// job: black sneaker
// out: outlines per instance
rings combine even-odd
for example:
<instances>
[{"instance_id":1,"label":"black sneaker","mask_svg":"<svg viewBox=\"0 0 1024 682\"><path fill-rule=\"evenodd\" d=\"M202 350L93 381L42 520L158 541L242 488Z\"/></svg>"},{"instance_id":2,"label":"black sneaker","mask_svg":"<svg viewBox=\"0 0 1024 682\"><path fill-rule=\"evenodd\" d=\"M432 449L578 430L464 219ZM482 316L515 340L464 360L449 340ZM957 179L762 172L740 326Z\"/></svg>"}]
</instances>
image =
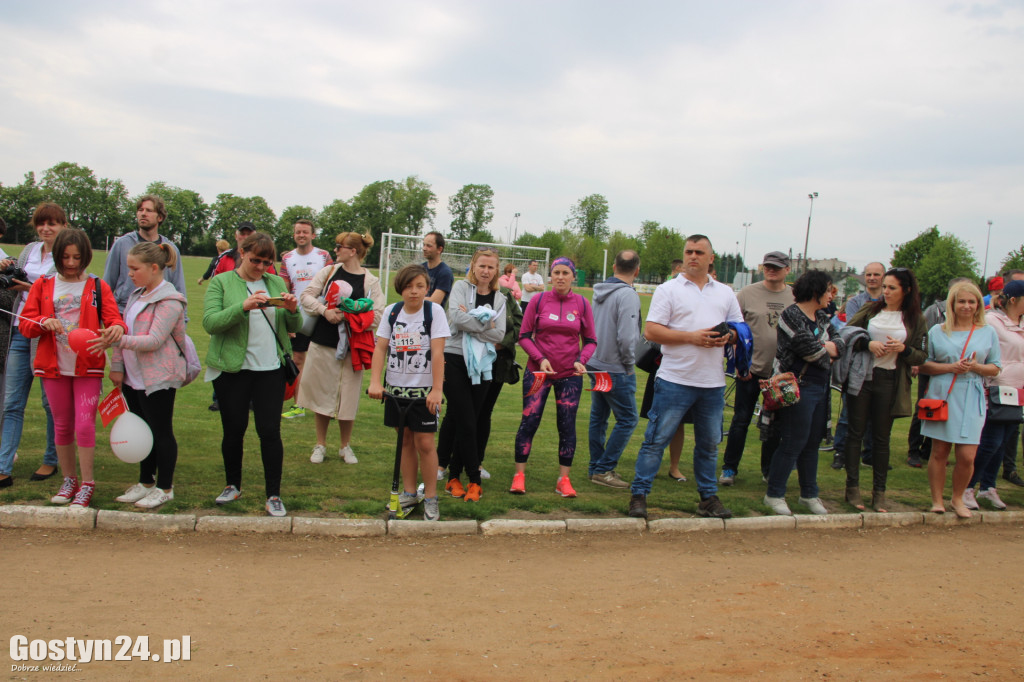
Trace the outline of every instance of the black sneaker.
<instances>
[{"instance_id":1,"label":"black sneaker","mask_svg":"<svg viewBox=\"0 0 1024 682\"><path fill-rule=\"evenodd\" d=\"M841 470L845 467L844 458L844 454L837 452L833 456L833 460L831 464L831 468L835 470Z\"/></svg>"},{"instance_id":2,"label":"black sneaker","mask_svg":"<svg viewBox=\"0 0 1024 682\"><path fill-rule=\"evenodd\" d=\"M913 468L922 468L923 464L922 460L917 454L911 453L907 459L907 465Z\"/></svg>"},{"instance_id":3,"label":"black sneaker","mask_svg":"<svg viewBox=\"0 0 1024 682\"><path fill-rule=\"evenodd\" d=\"M628 510L628 517L641 518L647 519L648 515L646 501L646 496L642 494L633 494L630 499Z\"/></svg>"},{"instance_id":4,"label":"black sneaker","mask_svg":"<svg viewBox=\"0 0 1024 682\"><path fill-rule=\"evenodd\" d=\"M1005 480L1014 485L1024 487L1024 479L1022 479L1016 471L1013 471L1008 473L1004 473L1002 477Z\"/></svg>"},{"instance_id":5,"label":"black sneaker","mask_svg":"<svg viewBox=\"0 0 1024 682\"><path fill-rule=\"evenodd\" d=\"M208 410L211 411L215 411L213 412L219 411L219 405L218 401L214 401L208 406Z\"/></svg>"},{"instance_id":6,"label":"black sneaker","mask_svg":"<svg viewBox=\"0 0 1024 682\"><path fill-rule=\"evenodd\" d=\"M709 517L726 519L732 517L732 512L723 506L716 494L700 501L696 512L698 516L705 517Z\"/></svg>"}]
</instances>

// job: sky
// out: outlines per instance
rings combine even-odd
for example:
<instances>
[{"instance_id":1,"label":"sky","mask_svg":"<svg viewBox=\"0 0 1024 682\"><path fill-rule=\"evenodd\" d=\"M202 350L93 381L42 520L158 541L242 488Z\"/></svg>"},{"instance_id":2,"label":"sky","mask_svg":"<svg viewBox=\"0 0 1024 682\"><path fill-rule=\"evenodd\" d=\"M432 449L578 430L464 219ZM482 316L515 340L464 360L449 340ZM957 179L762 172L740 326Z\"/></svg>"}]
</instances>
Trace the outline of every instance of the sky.
<instances>
[{"instance_id":1,"label":"sky","mask_svg":"<svg viewBox=\"0 0 1024 682\"><path fill-rule=\"evenodd\" d=\"M802 252L814 192L808 251L811 258L839 258L856 267L891 257L893 246L934 225L967 241L981 264L989 241L988 272L1024 240L1024 2L854 1L837 2L575 1L303 2L189 0L3 3L0 24L0 183L11 186L64 160L86 165L99 177L120 178L135 196L154 180L197 191L211 204L219 193L264 197L276 212L295 204L320 208L339 198L348 200L369 182L418 175L438 195L436 228L448 230L447 199L465 184L488 184L494 189L494 235L560 229L576 200L596 192L608 198L610 228L635 234L643 220L656 220L685 234L707 233L719 253L745 252L750 264L771 250Z\"/></svg>"}]
</instances>

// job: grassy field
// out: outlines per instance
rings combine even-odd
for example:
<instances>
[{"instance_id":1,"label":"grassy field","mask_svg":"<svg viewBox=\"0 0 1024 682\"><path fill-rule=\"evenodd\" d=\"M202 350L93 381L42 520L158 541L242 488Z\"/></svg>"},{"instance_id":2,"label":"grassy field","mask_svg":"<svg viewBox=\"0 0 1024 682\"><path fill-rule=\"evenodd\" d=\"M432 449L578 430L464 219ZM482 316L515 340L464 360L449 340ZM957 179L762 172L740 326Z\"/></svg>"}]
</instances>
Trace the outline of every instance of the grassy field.
<instances>
[{"instance_id":1,"label":"grassy field","mask_svg":"<svg viewBox=\"0 0 1024 682\"><path fill-rule=\"evenodd\" d=\"M580 496L566 500L553 493L557 472L557 437L551 403L536 437L527 473L527 495L514 496L507 493L513 470L512 448L521 413L521 385L505 387L494 412L492 433L484 465L494 477L483 484L484 495L478 504L442 497L441 514L445 519L468 518L595 515L624 515L630 493L592 485L586 478L589 397L584 396L577 420L578 447L573 482ZM395 440L393 430L383 428L383 407L365 397L355 425L352 446L359 459L358 465L346 465L337 457L338 439L336 428L328 433L328 458L320 466L309 463L309 455L315 442L312 417L282 421L285 455L281 496L291 513L356 517L380 516L389 492ZM179 457L175 478L175 500L161 508L160 513L188 512L208 513L218 509L213 500L225 484L220 450L221 428L218 414L207 410L212 388L200 379L178 392L175 420ZM26 427L14 469L15 485L0 492L0 503L45 503L60 484L56 477L44 482L30 482L27 477L39 466L45 439L45 418L39 400L39 384L35 381L26 414ZM908 419L899 419L894 427L889 492L893 509L925 509L929 501L925 471L905 466ZM137 466L120 463L108 449L109 430L98 427L96 465L97 490L92 504L100 509L134 509L113 500L137 479ZM723 502L739 516L767 513L760 502L765 490L759 474L759 447L756 428L751 428L737 485L719 491ZM691 516L699 501L690 468L691 452L684 448L683 469L690 480L680 484L667 477L667 456L648 501L652 517ZM263 477L254 427L247 433L242 498L223 509L223 513L264 514ZM201 327L202 300L206 288L195 283L208 264L208 258L184 258L191 317L188 328L203 359L209 339ZM819 469L820 495L831 512L854 511L842 501L846 474L831 469L832 453L823 452ZM646 422L642 420L617 469L629 481ZM1024 490L1007 485L1001 493L1010 505L1024 505ZM90 271L101 275L106 253L97 251ZM795 473L789 484L789 498L794 508L798 491ZM862 488L870 494L870 470L862 470ZM648 376L638 371L638 399ZM640 296L645 315L651 296ZM839 400L832 403L838 418ZM522 351L519 363L526 366ZM732 417L727 409L726 425Z\"/></svg>"}]
</instances>

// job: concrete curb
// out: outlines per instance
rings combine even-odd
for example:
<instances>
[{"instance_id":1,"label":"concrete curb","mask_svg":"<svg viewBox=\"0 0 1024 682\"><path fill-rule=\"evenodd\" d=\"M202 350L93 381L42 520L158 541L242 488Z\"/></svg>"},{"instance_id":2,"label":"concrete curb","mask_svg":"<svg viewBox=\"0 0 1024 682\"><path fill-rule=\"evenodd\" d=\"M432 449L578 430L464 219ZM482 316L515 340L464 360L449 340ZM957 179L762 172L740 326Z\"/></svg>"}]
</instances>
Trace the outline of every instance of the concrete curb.
<instances>
[{"instance_id":1,"label":"concrete curb","mask_svg":"<svg viewBox=\"0 0 1024 682\"><path fill-rule=\"evenodd\" d=\"M572 518L565 521L567 532L643 532L647 530L647 525L644 519L638 518Z\"/></svg>"},{"instance_id":2,"label":"concrete curb","mask_svg":"<svg viewBox=\"0 0 1024 682\"><path fill-rule=\"evenodd\" d=\"M121 530L132 530L146 532L190 532L196 530L196 515L165 515L109 510L99 510L96 516L96 528L100 529Z\"/></svg>"},{"instance_id":3,"label":"concrete curb","mask_svg":"<svg viewBox=\"0 0 1024 682\"><path fill-rule=\"evenodd\" d=\"M865 513L861 514L864 528L889 527L899 527L915 525L919 525L924 523L924 512L898 512L896 513Z\"/></svg>"},{"instance_id":4,"label":"concrete curb","mask_svg":"<svg viewBox=\"0 0 1024 682\"><path fill-rule=\"evenodd\" d=\"M972 513L971 518L961 519L954 513L948 511L942 514L930 513L924 514L924 525L951 526L977 524L982 523L982 514L976 512Z\"/></svg>"},{"instance_id":5,"label":"concrete curb","mask_svg":"<svg viewBox=\"0 0 1024 682\"><path fill-rule=\"evenodd\" d=\"M706 531L725 531L725 521L717 518L666 518L648 522L648 529L653 533L670 533Z\"/></svg>"},{"instance_id":6,"label":"concrete curb","mask_svg":"<svg viewBox=\"0 0 1024 682\"><path fill-rule=\"evenodd\" d=\"M504 519L493 519L479 524L482 535L533 535L566 533L566 522L561 520L526 520Z\"/></svg>"},{"instance_id":7,"label":"concrete curb","mask_svg":"<svg viewBox=\"0 0 1024 682\"><path fill-rule=\"evenodd\" d=\"M863 528L863 515L858 513L854 514L848 514L808 515L794 515L797 530L818 529L828 529Z\"/></svg>"},{"instance_id":8,"label":"concrete curb","mask_svg":"<svg viewBox=\"0 0 1024 682\"><path fill-rule=\"evenodd\" d=\"M796 519L792 516L768 516L764 517L756 517L730 518L725 520L725 531L762 530L791 530L795 529L797 524Z\"/></svg>"},{"instance_id":9,"label":"concrete curb","mask_svg":"<svg viewBox=\"0 0 1024 682\"><path fill-rule=\"evenodd\" d=\"M389 536L402 537L445 536L454 535L475 535L479 533L479 528L477 522L472 520L464 520L429 522L414 520L396 520L387 521L387 532Z\"/></svg>"},{"instance_id":10,"label":"concrete curb","mask_svg":"<svg viewBox=\"0 0 1024 682\"><path fill-rule=\"evenodd\" d=\"M30 528L84 530L91 530L95 527L97 511L91 508L73 507L49 507L18 505L0 506L0 528Z\"/></svg>"},{"instance_id":11,"label":"concrete curb","mask_svg":"<svg viewBox=\"0 0 1024 682\"><path fill-rule=\"evenodd\" d=\"M243 517L221 516L204 516L198 518L196 525L195 532L239 532L262 533L291 533L293 517Z\"/></svg>"},{"instance_id":12,"label":"concrete curb","mask_svg":"<svg viewBox=\"0 0 1024 682\"><path fill-rule=\"evenodd\" d=\"M983 523L988 524L1005 524L1024 523L1024 512L1020 511L1003 511L999 512L993 511L985 511L980 514Z\"/></svg>"},{"instance_id":13,"label":"concrete curb","mask_svg":"<svg viewBox=\"0 0 1024 682\"><path fill-rule=\"evenodd\" d=\"M377 519L342 519L307 517L298 517L292 517L291 533L298 535L307 535L341 537L357 537L380 536L386 535L387 529L385 521Z\"/></svg>"}]
</instances>

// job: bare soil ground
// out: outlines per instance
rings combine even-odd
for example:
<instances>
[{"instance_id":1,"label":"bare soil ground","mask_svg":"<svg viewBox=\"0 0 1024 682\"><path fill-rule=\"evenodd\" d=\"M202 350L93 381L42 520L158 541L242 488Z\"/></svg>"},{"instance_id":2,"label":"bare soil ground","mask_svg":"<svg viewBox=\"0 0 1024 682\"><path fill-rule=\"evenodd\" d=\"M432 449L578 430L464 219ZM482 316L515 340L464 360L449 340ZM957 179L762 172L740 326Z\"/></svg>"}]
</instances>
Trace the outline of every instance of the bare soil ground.
<instances>
[{"instance_id":1,"label":"bare soil ground","mask_svg":"<svg viewBox=\"0 0 1024 682\"><path fill-rule=\"evenodd\" d=\"M0 570L7 580L0 624L5 647L14 634L43 640L148 635L155 653L164 638L192 637L190 662L94 662L80 665L62 679L530 679L734 679L927 680L984 677L1001 680L1024 678L1024 601L1018 581L1024 561L1024 527L972 525L968 527L674 535L438 538L414 542L391 538L352 540L193 534L169 536L6 530L0 532ZM11 660L3 672L12 679L38 679L39 673L13 671Z\"/></svg>"}]
</instances>

